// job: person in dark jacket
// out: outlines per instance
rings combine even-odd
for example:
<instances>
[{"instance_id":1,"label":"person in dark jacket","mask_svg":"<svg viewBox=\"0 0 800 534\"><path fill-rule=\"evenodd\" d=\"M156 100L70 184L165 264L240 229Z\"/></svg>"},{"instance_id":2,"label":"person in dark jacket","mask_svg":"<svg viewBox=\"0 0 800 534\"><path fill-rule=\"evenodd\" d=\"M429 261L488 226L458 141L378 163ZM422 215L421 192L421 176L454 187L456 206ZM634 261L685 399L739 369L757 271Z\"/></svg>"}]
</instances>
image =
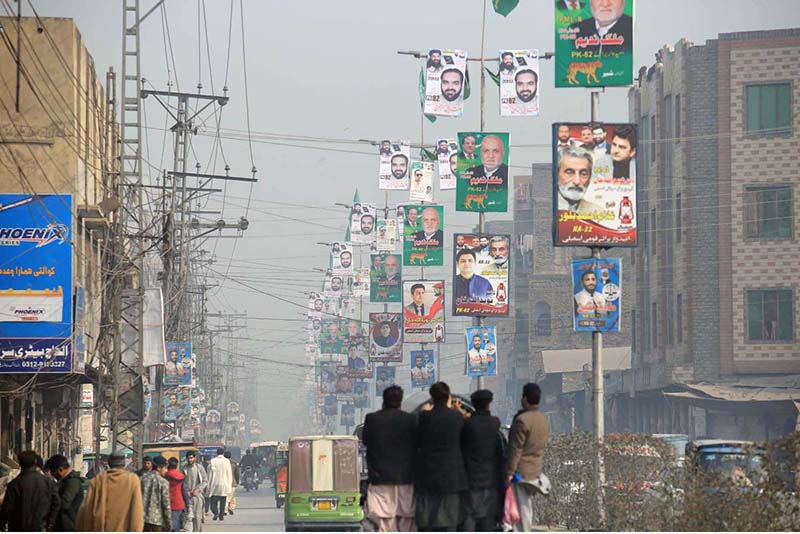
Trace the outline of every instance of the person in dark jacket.
<instances>
[{"instance_id":1,"label":"person in dark jacket","mask_svg":"<svg viewBox=\"0 0 800 534\"><path fill-rule=\"evenodd\" d=\"M37 470L37 454L32 451L24 451L18 454L17 460L21 470L20 474L8 484L2 506L0 510L0 531L8 527L8 531L52 531L55 523L59 505L58 495L52 491L51 484L44 475Z\"/></svg>"},{"instance_id":2,"label":"person in dark jacket","mask_svg":"<svg viewBox=\"0 0 800 534\"><path fill-rule=\"evenodd\" d=\"M501 423L497 417L491 415L489 408L494 395L488 390L478 390L471 395L471 401L475 410L471 417L466 419L462 433L462 452L466 468L469 488L464 494L462 503L465 521L462 526L464 531L494 531L499 504L499 496L502 483L502 470L504 458L503 444L499 432Z\"/></svg>"},{"instance_id":3,"label":"person in dark jacket","mask_svg":"<svg viewBox=\"0 0 800 534\"><path fill-rule=\"evenodd\" d=\"M445 382L436 382L429 390L433 405L432 409L420 413L417 431L417 456L415 477L416 485L416 516L417 526L420 531L455 531L461 521L460 493L467 489L467 478L462 457L460 440L464 422L462 414L450 406L450 388Z\"/></svg>"},{"instance_id":4,"label":"person in dark jacket","mask_svg":"<svg viewBox=\"0 0 800 534\"><path fill-rule=\"evenodd\" d=\"M65 456L58 454L47 460L46 467L58 482L58 491L60 502L60 508L55 523L55 531L63 532L76 531L76 523L78 512L83 502L84 496L82 477L73 470Z\"/></svg>"},{"instance_id":5,"label":"person in dark jacket","mask_svg":"<svg viewBox=\"0 0 800 534\"><path fill-rule=\"evenodd\" d=\"M400 409L403 397L403 391L401 387L394 385L383 390L383 408L366 416L362 434L362 440L367 449L367 460L369 483L367 498L367 506L369 517L377 524L380 532L408 532L416 530L414 523L414 493L413 478L416 423L414 416L405 412Z\"/></svg>"}]
</instances>

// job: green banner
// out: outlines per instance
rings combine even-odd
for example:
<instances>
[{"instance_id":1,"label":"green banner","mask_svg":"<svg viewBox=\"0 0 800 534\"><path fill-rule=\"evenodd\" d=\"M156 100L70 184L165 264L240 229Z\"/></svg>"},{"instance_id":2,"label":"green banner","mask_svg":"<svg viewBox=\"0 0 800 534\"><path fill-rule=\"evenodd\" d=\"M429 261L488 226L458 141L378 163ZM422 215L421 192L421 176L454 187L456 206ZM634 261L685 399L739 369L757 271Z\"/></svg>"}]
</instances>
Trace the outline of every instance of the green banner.
<instances>
[{"instance_id":1,"label":"green banner","mask_svg":"<svg viewBox=\"0 0 800 534\"><path fill-rule=\"evenodd\" d=\"M633 80L633 26L634 0L609 0L601 2L586 0L555 0L555 87L591 87L631 85Z\"/></svg>"},{"instance_id":2,"label":"green banner","mask_svg":"<svg viewBox=\"0 0 800 534\"><path fill-rule=\"evenodd\" d=\"M404 245L403 266L443 266L443 245L444 207L437 205L404 205L406 217L403 226L403 241Z\"/></svg>"},{"instance_id":3,"label":"green banner","mask_svg":"<svg viewBox=\"0 0 800 534\"><path fill-rule=\"evenodd\" d=\"M508 212L509 133L463 132L458 134L459 150L457 164L458 175L456 197L456 210L472 212Z\"/></svg>"},{"instance_id":4,"label":"green banner","mask_svg":"<svg viewBox=\"0 0 800 534\"><path fill-rule=\"evenodd\" d=\"M370 302L380 303L401 302L402 298L401 296L402 286L401 281L402 277L401 254L370 254Z\"/></svg>"}]
</instances>

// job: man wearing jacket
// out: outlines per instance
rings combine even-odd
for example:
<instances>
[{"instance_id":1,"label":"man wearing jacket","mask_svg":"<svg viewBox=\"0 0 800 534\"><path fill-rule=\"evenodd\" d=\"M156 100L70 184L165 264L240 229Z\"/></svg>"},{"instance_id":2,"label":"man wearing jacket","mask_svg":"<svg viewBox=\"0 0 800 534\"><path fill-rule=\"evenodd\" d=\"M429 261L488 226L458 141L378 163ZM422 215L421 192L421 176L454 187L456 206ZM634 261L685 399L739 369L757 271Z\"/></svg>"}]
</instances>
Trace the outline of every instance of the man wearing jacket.
<instances>
[{"instance_id":1,"label":"man wearing jacket","mask_svg":"<svg viewBox=\"0 0 800 534\"><path fill-rule=\"evenodd\" d=\"M153 459L153 469L142 476L141 481L141 490L144 513L144 531L167 532L172 531L172 515L170 493L170 484L164 477L167 470L167 460L162 456L158 456Z\"/></svg>"},{"instance_id":2,"label":"man wearing jacket","mask_svg":"<svg viewBox=\"0 0 800 534\"><path fill-rule=\"evenodd\" d=\"M172 531L175 532L182 530L185 512L188 500L188 494L184 486L185 475L178 469L179 462L177 458L170 458L168 462L168 468L164 477L167 481L169 485Z\"/></svg>"},{"instance_id":3,"label":"man wearing jacket","mask_svg":"<svg viewBox=\"0 0 800 534\"><path fill-rule=\"evenodd\" d=\"M60 507L55 524L55 531L61 532L76 531L77 516L84 498L81 476L71 468L66 457L62 455L54 455L45 463L46 467L58 482L58 492L60 500Z\"/></svg>"},{"instance_id":4,"label":"man wearing jacket","mask_svg":"<svg viewBox=\"0 0 800 534\"><path fill-rule=\"evenodd\" d=\"M184 486L188 493L189 499L185 521L184 530L198 532L202 531L204 504L204 493L207 487L208 481L208 476L203 465L197 463L197 458L195 452L191 451L186 454L187 464L185 471L185 475Z\"/></svg>"},{"instance_id":5,"label":"man wearing jacket","mask_svg":"<svg viewBox=\"0 0 800 534\"><path fill-rule=\"evenodd\" d=\"M18 454L17 460L21 470L19 475L8 484L0 512L0 532L7 526L9 531L52 531L58 511L59 503L57 494L52 492L51 482L36 469L37 461L37 454L33 451L24 451Z\"/></svg>"}]
</instances>

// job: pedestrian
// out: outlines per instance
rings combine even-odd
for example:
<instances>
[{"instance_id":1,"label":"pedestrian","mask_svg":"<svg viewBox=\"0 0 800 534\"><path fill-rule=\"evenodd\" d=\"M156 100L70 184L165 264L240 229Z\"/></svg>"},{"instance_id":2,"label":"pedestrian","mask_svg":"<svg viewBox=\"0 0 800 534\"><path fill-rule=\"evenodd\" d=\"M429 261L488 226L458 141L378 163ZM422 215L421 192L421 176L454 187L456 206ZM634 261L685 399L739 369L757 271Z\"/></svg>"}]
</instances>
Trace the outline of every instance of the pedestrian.
<instances>
[{"instance_id":1,"label":"pedestrian","mask_svg":"<svg viewBox=\"0 0 800 534\"><path fill-rule=\"evenodd\" d=\"M76 531L77 516L84 499L83 480L79 473L73 470L65 456L57 454L47 460L46 468L58 482L58 493L60 501L60 508L55 523L55 530L61 532Z\"/></svg>"},{"instance_id":2,"label":"pedestrian","mask_svg":"<svg viewBox=\"0 0 800 534\"><path fill-rule=\"evenodd\" d=\"M519 525L515 526L516 531L530 532L533 521L533 500L538 491L534 483L542 474L542 457L547 444L550 428L547 417L539 411L541 396L541 389L536 383L529 383L524 386L521 400L522 408L514 417L509 435L509 460L505 480L506 486L510 485L515 474L520 474L520 481L513 485L521 520Z\"/></svg>"},{"instance_id":3,"label":"pedestrian","mask_svg":"<svg viewBox=\"0 0 800 534\"><path fill-rule=\"evenodd\" d=\"M0 512L0 532L7 527L9 531L53 531L59 507L58 495L52 491L52 485L37 468L37 453L29 450L18 453L17 460L21 470L18 476L8 484Z\"/></svg>"},{"instance_id":4,"label":"pedestrian","mask_svg":"<svg viewBox=\"0 0 800 534\"><path fill-rule=\"evenodd\" d=\"M224 448L218 448L216 457L209 462L209 474L208 492L213 519L223 521L226 511L226 503L227 497L231 492L233 479L231 463L228 459L224 457Z\"/></svg>"},{"instance_id":5,"label":"pedestrian","mask_svg":"<svg viewBox=\"0 0 800 534\"><path fill-rule=\"evenodd\" d=\"M109 457L109 469L97 474L90 482L83 504L78 513L76 527L78 531L101 532L142 532L144 525L144 516L142 498L139 478L135 474L124 469L125 459L123 455L114 452Z\"/></svg>"},{"instance_id":6,"label":"pedestrian","mask_svg":"<svg viewBox=\"0 0 800 534\"><path fill-rule=\"evenodd\" d=\"M455 531L461 522L460 493L467 489L467 479L462 456L460 440L464 422L464 416L451 406L450 389L445 382L436 382L429 390L433 405L432 409L420 412L417 430L417 457L415 477L416 487L416 521L419 531Z\"/></svg>"},{"instance_id":7,"label":"pedestrian","mask_svg":"<svg viewBox=\"0 0 800 534\"><path fill-rule=\"evenodd\" d=\"M494 396L490 390L478 390L471 395L471 401L475 411L465 420L462 435L462 449L468 481L468 489L464 494L463 505L465 522L462 526L464 531L493 531L497 522L502 482L502 473L504 458L504 449L500 433L500 419L491 415L490 406Z\"/></svg>"},{"instance_id":8,"label":"pedestrian","mask_svg":"<svg viewBox=\"0 0 800 534\"><path fill-rule=\"evenodd\" d=\"M60 506L60 499L58 495L58 485L56 480L47 468L46 470L43 457L36 453L36 464L35 468L38 474L45 479L50 489L52 506L55 507L53 521L57 518Z\"/></svg>"},{"instance_id":9,"label":"pedestrian","mask_svg":"<svg viewBox=\"0 0 800 534\"><path fill-rule=\"evenodd\" d=\"M178 458L170 458L168 461L168 468L164 478L169 482L172 531L177 532L182 529L187 505L189 500L188 493L184 486L185 475L178 469L179 463Z\"/></svg>"},{"instance_id":10,"label":"pedestrian","mask_svg":"<svg viewBox=\"0 0 800 534\"><path fill-rule=\"evenodd\" d=\"M185 475L184 486L188 492L189 498L185 519L184 530L198 532L202 531L202 526L204 519L204 493L208 484L208 476L204 467L196 461L197 457L195 451L189 451L186 455L187 465L185 469Z\"/></svg>"},{"instance_id":11,"label":"pedestrian","mask_svg":"<svg viewBox=\"0 0 800 534\"><path fill-rule=\"evenodd\" d=\"M405 532L415 531L414 487L413 483L414 467L413 463L416 439L416 422L414 416L399 409L403 399L403 389L396 384L383 390L383 402L382 409L366 416L361 437L367 450L367 460L369 484L367 495L367 507L369 518L377 524L380 532L400 531Z\"/></svg>"},{"instance_id":12,"label":"pedestrian","mask_svg":"<svg viewBox=\"0 0 800 534\"><path fill-rule=\"evenodd\" d=\"M142 468L135 473L141 478L144 474L152 470L152 458L149 456L144 456L142 463Z\"/></svg>"},{"instance_id":13,"label":"pedestrian","mask_svg":"<svg viewBox=\"0 0 800 534\"><path fill-rule=\"evenodd\" d=\"M236 501L235 499L236 489L240 481L240 469L237 463L231 457L231 451L224 451L224 457L228 459L230 463L232 472L232 488L227 500L227 510L230 515L234 515L234 511L236 507Z\"/></svg>"},{"instance_id":14,"label":"pedestrian","mask_svg":"<svg viewBox=\"0 0 800 534\"><path fill-rule=\"evenodd\" d=\"M168 532L172 530L172 515L170 493L170 484L164 477L167 470L167 459L160 455L153 458L153 469L149 472L144 474L141 479L141 490L144 509L144 531Z\"/></svg>"}]
</instances>

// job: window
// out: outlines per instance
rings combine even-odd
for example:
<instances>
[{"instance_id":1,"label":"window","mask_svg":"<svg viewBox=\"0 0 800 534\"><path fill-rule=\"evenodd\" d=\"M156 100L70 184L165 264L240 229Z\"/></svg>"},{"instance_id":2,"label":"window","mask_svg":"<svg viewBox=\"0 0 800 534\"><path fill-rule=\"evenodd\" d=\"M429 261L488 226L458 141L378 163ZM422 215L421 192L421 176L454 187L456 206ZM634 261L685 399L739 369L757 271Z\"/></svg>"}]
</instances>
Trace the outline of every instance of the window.
<instances>
[{"instance_id":1,"label":"window","mask_svg":"<svg viewBox=\"0 0 800 534\"><path fill-rule=\"evenodd\" d=\"M682 311L683 309L682 294L678 294L676 300L676 330L677 342L678 344L682 343L683 339L683 330L682 332L683 324Z\"/></svg>"},{"instance_id":2,"label":"window","mask_svg":"<svg viewBox=\"0 0 800 534\"><path fill-rule=\"evenodd\" d=\"M790 186L759 186L747 187L745 191L745 228L746 236L750 238L787 238L792 236L792 191Z\"/></svg>"},{"instance_id":3,"label":"window","mask_svg":"<svg viewBox=\"0 0 800 534\"><path fill-rule=\"evenodd\" d=\"M675 142L678 143L680 142L681 134L681 96L679 95L675 95L674 104L675 113L674 126L674 132Z\"/></svg>"},{"instance_id":4,"label":"window","mask_svg":"<svg viewBox=\"0 0 800 534\"><path fill-rule=\"evenodd\" d=\"M657 309L657 303L652 303L651 307L652 309L651 314L652 312L652 349L656 349L658 345L658 332Z\"/></svg>"},{"instance_id":5,"label":"window","mask_svg":"<svg viewBox=\"0 0 800 534\"><path fill-rule=\"evenodd\" d=\"M650 117L650 141L651 139L650 148L650 158L651 162L655 162L656 158L656 147L655 140L657 136L656 133L656 116L654 115Z\"/></svg>"},{"instance_id":6,"label":"window","mask_svg":"<svg viewBox=\"0 0 800 534\"><path fill-rule=\"evenodd\" d=\"M791 82L751 85L745 87L746 111L746 132L753 134L785 134L790 133L792 120L791 99Z\"/></svg>"},{"instance_id":7,"label":"window","mask_svg":"<svg viewBox=\"0 0 800 534\"><path fill-rule=\"evenodd\" d=\"M794 337L793 291L789 289L784 290L752 290L746 291L747 307L747 341L792 341Z\"/></svg>"},{"instance_id":8,"label":"window","mask_svg":"<svg viewBox=\"0 0 800 534\"><path fill-rule=\"evenodd\" d=\"M682 205L682 196L681 192L676 194L675 211L675 243L681 243L682 235L682 220L683 216Z\"/></svg>"},{"instance_id":9,"label":"window","mask_svg":"<svg viewBox=\"0 0 800 534\"><path fill-rule=\"evenodd\" d=\"M542 336L546 337L551 335L551 316L550 305L545 302L537 302L535 305L535 315L536 319L535 328L535 334L538 336Z\"/></svg>"}]
</instances>

